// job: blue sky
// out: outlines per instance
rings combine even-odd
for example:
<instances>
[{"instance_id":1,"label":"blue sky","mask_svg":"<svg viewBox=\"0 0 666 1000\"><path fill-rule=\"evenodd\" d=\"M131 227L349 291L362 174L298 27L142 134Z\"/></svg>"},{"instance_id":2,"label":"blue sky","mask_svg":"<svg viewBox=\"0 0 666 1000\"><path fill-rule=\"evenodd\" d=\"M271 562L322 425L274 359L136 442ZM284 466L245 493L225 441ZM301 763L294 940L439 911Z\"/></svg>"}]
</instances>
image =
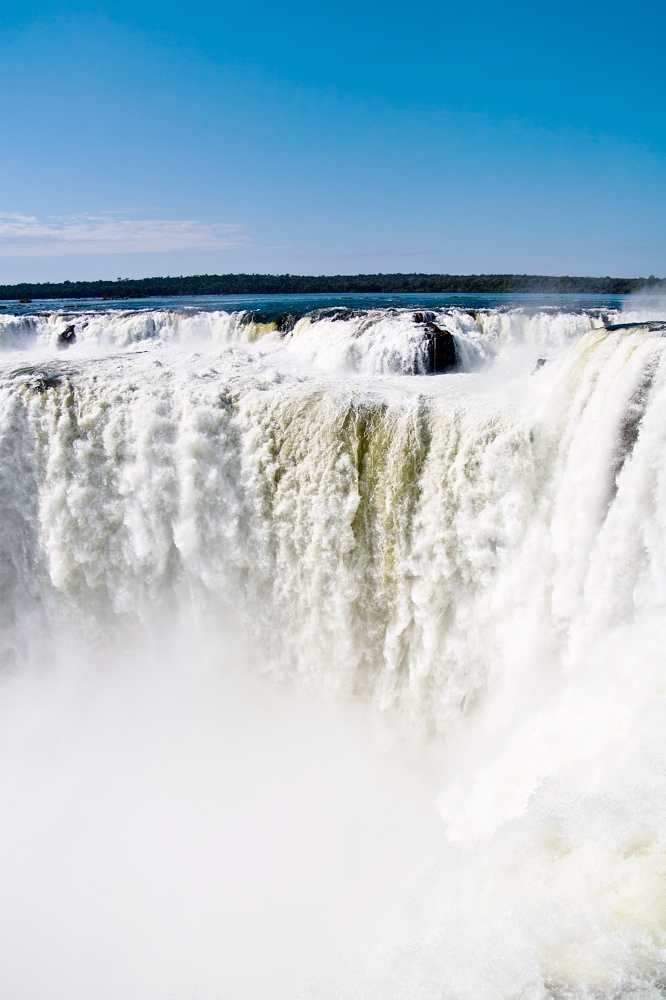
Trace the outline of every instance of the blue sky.
<instances>
[{"instance_id":1,"label":"blue sky","mask_svg":"<svg viewBox=\"0 0 666 1000\"><path fill-rule=\"evenodd\" d=\"M311 273L419 271L666 275L666 73L663 68L666 4L639 0L629 7L618 3L410 3L208 3L48 2L6 6L0 14L0 281L245 271Z\"/></svg>"}]
</instances>

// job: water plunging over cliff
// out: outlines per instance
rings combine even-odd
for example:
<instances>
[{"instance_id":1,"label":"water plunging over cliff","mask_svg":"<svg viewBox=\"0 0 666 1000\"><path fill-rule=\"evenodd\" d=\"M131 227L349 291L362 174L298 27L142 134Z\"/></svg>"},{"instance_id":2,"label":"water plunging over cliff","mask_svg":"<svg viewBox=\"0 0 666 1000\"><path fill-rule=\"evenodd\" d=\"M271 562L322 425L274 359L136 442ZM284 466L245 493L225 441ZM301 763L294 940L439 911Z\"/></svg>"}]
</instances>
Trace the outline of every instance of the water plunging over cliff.
<instances>
[{"instance_id":1,"label":"water plunging over cliff","mask_svg":"<svg viewBox=\"0 0 666 1000\"><path fill-rule=\"evenodd\" d=\"M247 308L48 311L0 318L0 646L4 660L0 748L4 899L0 904L6 982L18 997L125 997L292 996L479 1000L661 997L666 974L664 655L666 647L666 344L658 305L528 308L524 305L358 308L353 303L289 314ZM456 370L433 375L428 330L452 336ZM340 929L357 908L366 916L350 943ZM32 945L42 955L50 986L25 961ZM112 954L125 971L100 987ZM271 972L264 983L253 968L264 949ZM391 748L385 760L365 733ZM77 935L88 957L75 956Z\"/></svg>"}]
</instances>

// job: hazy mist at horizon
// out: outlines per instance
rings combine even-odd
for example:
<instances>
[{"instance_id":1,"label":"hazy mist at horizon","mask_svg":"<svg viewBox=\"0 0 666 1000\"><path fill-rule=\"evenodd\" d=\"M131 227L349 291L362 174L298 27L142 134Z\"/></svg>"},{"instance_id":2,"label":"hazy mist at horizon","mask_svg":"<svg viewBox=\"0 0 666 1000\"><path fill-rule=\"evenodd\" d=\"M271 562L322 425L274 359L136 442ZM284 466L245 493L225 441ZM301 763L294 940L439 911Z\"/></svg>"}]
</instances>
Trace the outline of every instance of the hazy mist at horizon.
<instances>
[{"instance_id":1,"label":"hazy mist at horizon","mask_svg":"<svg viewBox=\"0 0 666 1000\"><path fill-rule=\"evenodd\" d=\"M302 2L244 7L195 1L187 6L149 2L56 3L47 0L0 13L0 101L6 141L0 166L0 283L235 272L314 274L383 272L522 273L634 276L666 274L666 129L660 49L666 18L663 6L641 0L628 11L617 3L540 7L522 2L462 9L457 5L366 3L359 9L346 2L316 10Z\"/></svg>"}]
</instances>

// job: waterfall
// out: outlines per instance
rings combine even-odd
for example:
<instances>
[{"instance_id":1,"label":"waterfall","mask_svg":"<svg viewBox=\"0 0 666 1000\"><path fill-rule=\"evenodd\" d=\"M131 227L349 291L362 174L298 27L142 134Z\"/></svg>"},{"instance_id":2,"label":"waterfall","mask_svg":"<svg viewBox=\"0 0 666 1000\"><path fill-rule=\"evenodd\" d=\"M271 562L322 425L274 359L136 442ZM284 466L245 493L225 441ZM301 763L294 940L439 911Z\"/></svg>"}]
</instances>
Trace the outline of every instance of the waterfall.
<instances>
[{"instance_id":1,"label":"waterfall","mask_svg":"<svg viewBox=\"0 0 666 1000\"><path fill-rule=\"evenodd\" d=\"M122 883L122 856L132 857L128 906L144 913L153 950L186 948L169 975L145 970L117 916L88 945L102 965L118 949L128 975L117 981L125 997L257 996L253 978L229 973L224 944L229 912L204 894L197 940L187 942L186 923L159 914L201 897L168 888L181 866L195 880L190 857L199 836L185 821L159 877L142 887L140 871L154 831L143 810L133 833L131 801L155 793L158 815L174 798L204 828L232 830L240 807L222 808L235 774L222 753L244 759L237 778L262 805L261 829L298 797L301 817L306 785L282 780L310 746L321 779L314 802L334 801L342 837L350 837L359 796L370 796L367 832L357 836L369 880L358 899L385 899L355 956L319 975L315 963L299 986L276 970L261 995L426 1000L548 1000L662 996L666 979L664 653L666 638L666 349L656 305L638 303L632 310L441 306L426 317L409 307L309 309L293 315L186 309L47 311L0 318L0 649L4 663L0 783L5 835L12 850L41 823L56 854L79 803L93 844L67 858L72 882L11 878L0 918L15 951L4 959L15 997L84 997L103 970L82 959L79 980L57 954L50 956L51 993L35 975L21 993L21 906L43 906L42 892L70 894L65 920L80 934L84 909L110 888L96 885L95 836ZM458 368L444 374L427 374L426 320L454 338ZM278 861L253 892L290 912L310 869L268 892ZM236 885L230 898L258 930L257 950L275 930ZM303 916L293 917L294 939L325 965L330 957ZM277 769L275 802L253 764L253 733ZM129 703L128 742L116 770L110 748L123 734L123 698ZM91 794L95 819L66 787L70 772ZM322 848L313 873L338 850L313 820ZM203 835L199 866L215 866L215 840ZM355 888L338 873L346 893L329 908L346 913ZM383 835L387 843L380 873L367 860ZM170 774L168 795L153 788L162 765ZM375 801L374 780L401 787ZM400 817L414 798L414 817L400 833ZM327 712L349 718L342 738ZM77 340L64 346L60 334L72 323ZM266 831L256 858L271 855ZM254 819L244 814L238 830L254 830ZM224 850L244 851L230 833ZM323 920L321 939L338 932ZM405 878L383 876L393 863Z\"/></svg>"}]
</instances>

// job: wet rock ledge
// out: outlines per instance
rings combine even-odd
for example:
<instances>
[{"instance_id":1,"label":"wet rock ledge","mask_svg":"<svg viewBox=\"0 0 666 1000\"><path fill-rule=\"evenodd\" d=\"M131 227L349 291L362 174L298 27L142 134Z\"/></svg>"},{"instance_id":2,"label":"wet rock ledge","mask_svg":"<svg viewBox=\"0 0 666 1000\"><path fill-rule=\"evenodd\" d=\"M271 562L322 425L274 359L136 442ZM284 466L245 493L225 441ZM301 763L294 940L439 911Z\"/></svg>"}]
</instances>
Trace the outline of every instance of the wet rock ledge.
<instances>
[{"instance_id":1,"label":"wet rock ledge","mask_svg":"<svg viewBox=\"0 0 666 1000\"><path fill-rule=\"evenodd\" d=\"M437 326L432 315L427 313L417 312L414 316L414 322L422 327L424 332L424 341L426 348L426 364L428 373L445 373L459 370L460 364L454 336L448 331Z\"/></svg>"}]
</instances>

